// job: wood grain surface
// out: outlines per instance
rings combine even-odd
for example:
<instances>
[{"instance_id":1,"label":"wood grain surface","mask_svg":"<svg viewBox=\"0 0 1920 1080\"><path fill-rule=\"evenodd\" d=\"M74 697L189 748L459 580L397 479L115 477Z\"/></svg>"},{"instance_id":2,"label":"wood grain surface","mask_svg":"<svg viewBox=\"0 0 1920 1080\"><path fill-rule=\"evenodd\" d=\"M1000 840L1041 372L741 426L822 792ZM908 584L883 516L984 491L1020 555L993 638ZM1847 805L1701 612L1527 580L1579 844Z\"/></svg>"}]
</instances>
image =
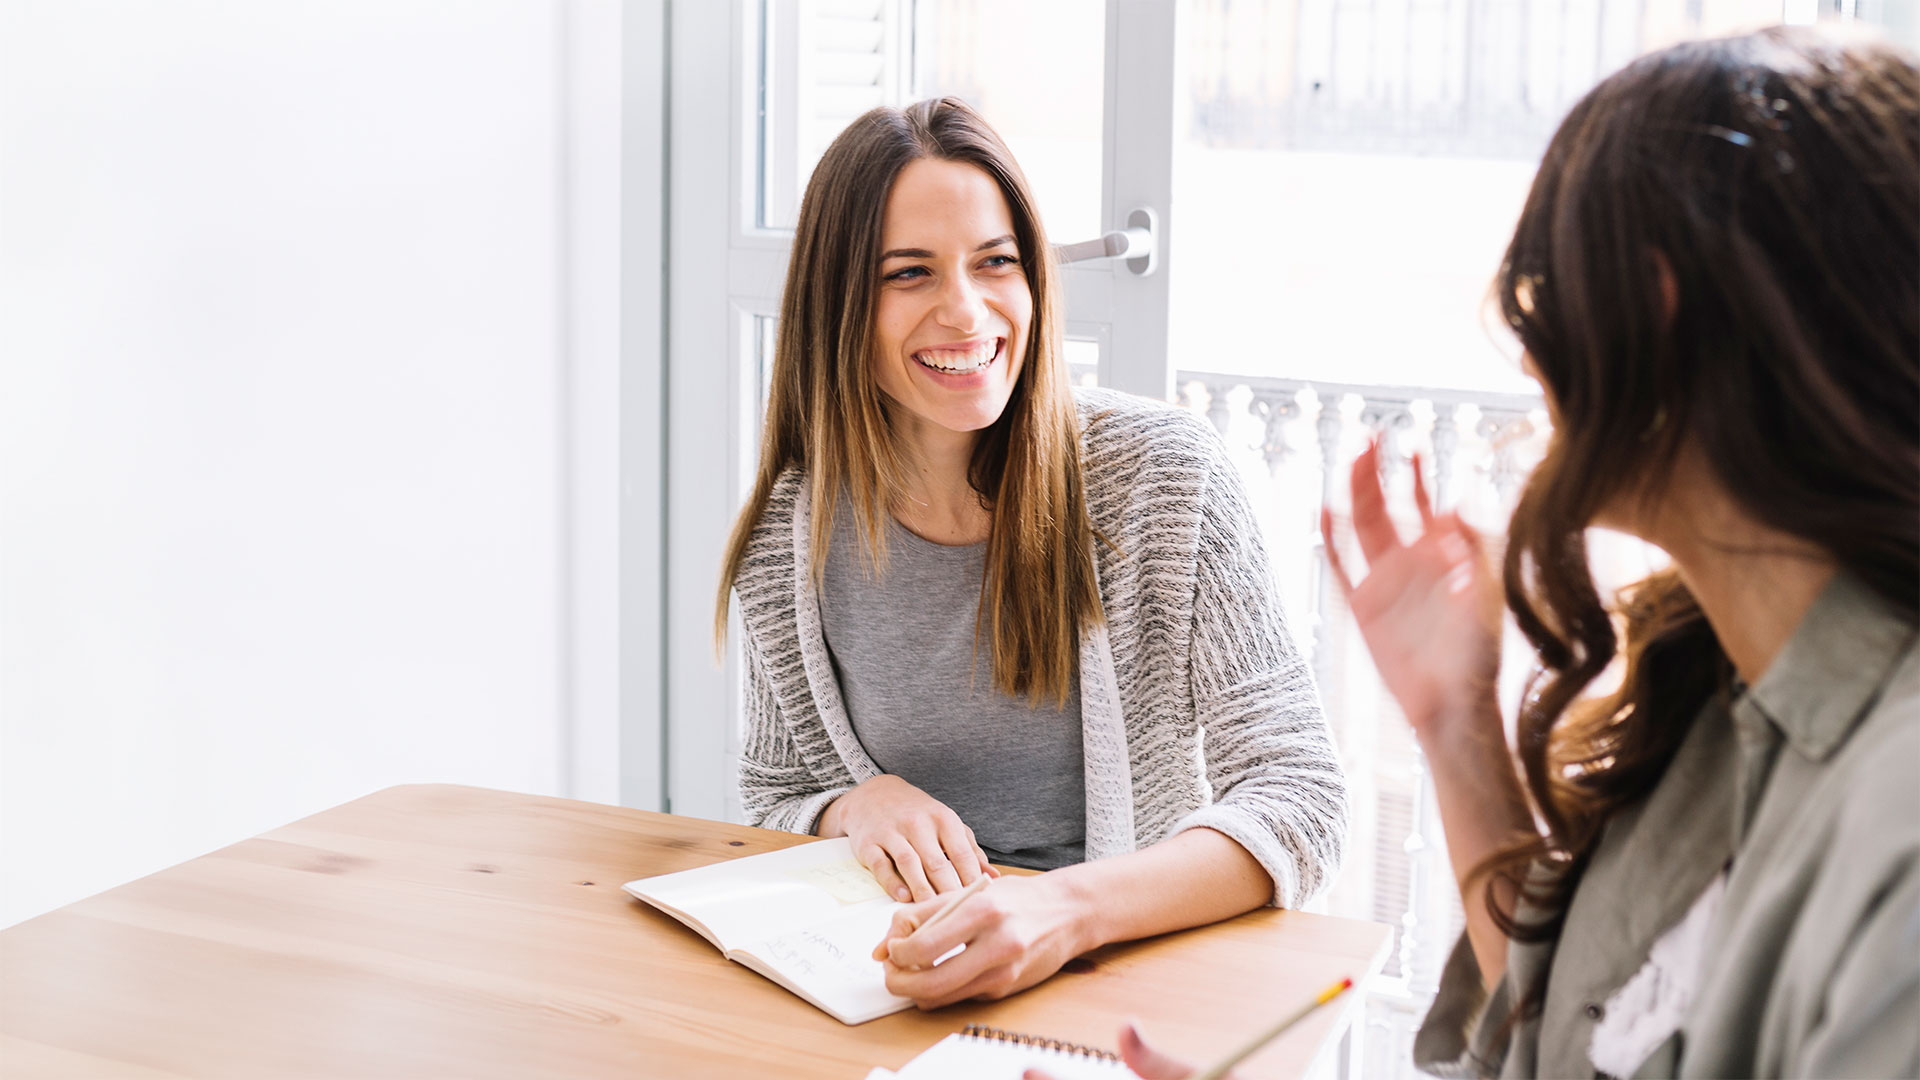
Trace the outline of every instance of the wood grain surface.
<instances>
[{"instance_id":1,"label":"wood grain surface","mask_svg":"<svg viewBox=\"0 0 1920 1080\"><path fill-rule=\"evenodd\" d=\"M1195 1061L1206 1061L1339 977L1370 975L1386 957L1387 926L1269 909L1210 927L1099 950L1041 986L1002 1002L903 1013L849 1028L722 955L693 931L619 891L623 882L808 841L806 837L595 804L453 786L408 786L385 790L0 931L0 1075L27 1077L787 1077L862 1080L871 1065L897 1067L946 1034L974 1022L1111 1048L1120 1019L1137 1018L1150 1038ZM1300 1077L1360 1002L1358 993L1290 1032L1243 1067L1245 1077Z\"/></svg>"}]
</instances>

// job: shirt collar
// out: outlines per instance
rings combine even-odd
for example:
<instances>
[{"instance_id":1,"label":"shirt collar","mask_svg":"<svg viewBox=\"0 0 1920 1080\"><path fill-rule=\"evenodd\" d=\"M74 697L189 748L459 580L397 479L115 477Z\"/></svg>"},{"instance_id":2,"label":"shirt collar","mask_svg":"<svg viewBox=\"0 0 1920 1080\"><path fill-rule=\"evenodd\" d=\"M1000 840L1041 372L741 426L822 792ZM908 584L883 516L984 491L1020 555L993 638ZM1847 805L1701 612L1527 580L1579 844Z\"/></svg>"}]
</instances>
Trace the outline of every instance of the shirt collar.
<instances>
[{"instance_id":1,"label":"shirt collar","mask_svg":"<svg viewBox=\"0 0 1920 1080\"><path fill-rule=\"evenodd\" d=\"M1864 585L1843 571L1823 590L1772 663L1744 697L1804 756L1820 761L1840 746L1876 700L1900 659L1914 647L1915 628Z\"/></svg>"}]
</instances>

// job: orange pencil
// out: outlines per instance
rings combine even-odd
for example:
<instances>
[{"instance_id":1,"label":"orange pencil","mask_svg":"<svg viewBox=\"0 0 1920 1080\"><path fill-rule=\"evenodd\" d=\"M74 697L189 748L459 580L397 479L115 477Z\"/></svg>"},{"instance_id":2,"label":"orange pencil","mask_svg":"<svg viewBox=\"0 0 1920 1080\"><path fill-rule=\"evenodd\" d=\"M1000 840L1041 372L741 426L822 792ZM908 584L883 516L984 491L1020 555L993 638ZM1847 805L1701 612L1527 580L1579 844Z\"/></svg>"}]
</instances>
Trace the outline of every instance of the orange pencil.
<instances>
[{"instance_id":1,"label":"orange pencil","mask_svg":"<svg viewBox=\"0 0 1920 1080\"><path fill-rule=\"evenodd\" d=\"M1220 1080L1229 1070L1279 1035L1305 1018L1318 1008L1337 997L1352 986L1352 978L1345 978L1319 994L1312 1002L1278 1022L1224 1060L1196 1075L1192 1080Z\"/></svg>"}]
</instances>

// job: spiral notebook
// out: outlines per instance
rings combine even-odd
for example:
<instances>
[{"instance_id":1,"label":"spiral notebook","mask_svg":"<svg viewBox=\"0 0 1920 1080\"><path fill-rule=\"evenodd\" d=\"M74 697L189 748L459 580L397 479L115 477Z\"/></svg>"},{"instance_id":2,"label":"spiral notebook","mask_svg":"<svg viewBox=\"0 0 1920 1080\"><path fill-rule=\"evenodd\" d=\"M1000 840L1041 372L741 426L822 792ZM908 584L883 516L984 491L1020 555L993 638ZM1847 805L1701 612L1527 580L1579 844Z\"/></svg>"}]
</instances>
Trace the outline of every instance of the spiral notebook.
<instances>
[{"instance_id":1,"label":"spiral notebook","mask_svg":"<svg viewBox=\"0 0 1920 1080\"><path fill-rule=\"evenodd\" d=\"M958 1033L947 1036L896 1071L875 1067L865 1080L1020 1080L1027 1068L1041 1067L1058 1080L1132 1080L1134 1074L1112 1053L1080 1045L971 1024Z\"/></svg>"}]
</instances>

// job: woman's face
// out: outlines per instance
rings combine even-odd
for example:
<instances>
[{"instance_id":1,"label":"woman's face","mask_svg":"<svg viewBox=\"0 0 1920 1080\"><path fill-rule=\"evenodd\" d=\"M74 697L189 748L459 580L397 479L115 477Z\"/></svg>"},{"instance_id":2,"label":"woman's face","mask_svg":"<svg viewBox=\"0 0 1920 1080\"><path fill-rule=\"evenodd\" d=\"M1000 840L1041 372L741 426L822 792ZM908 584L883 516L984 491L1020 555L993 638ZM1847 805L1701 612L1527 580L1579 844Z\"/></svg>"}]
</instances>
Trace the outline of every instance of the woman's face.
<instances>
[{"instance_id":1,"label":"woman's face","mask_svg":"<svg viewBox=\"0 0 1920 1080\"><path fill-rule=\"evenodd\" d=\"M874 324L874 375L882 392L898 407L896 417L907 435L919 441L945 433L975 433L993 424L1004 410L1021 371L1032 317L1032 297L1015 238L1011 213L994 179L974 165L923 157L908 164L895 179L884 213L879 293Z\"/></svg>"}]
</instances>

